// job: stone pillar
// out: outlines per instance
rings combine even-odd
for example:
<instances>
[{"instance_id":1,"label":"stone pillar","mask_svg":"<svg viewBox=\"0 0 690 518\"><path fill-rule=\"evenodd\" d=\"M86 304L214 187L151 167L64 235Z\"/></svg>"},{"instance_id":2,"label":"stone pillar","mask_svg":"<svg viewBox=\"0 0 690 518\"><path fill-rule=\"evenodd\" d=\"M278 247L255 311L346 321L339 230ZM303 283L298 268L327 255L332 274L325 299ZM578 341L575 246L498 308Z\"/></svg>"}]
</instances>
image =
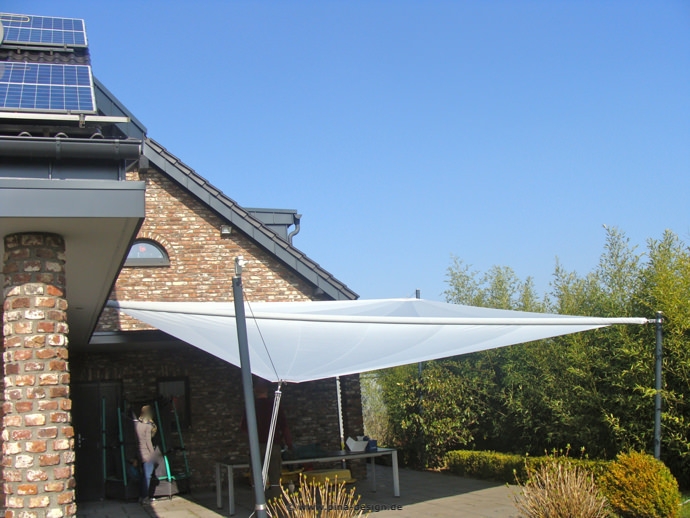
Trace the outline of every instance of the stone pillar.
<instances>
[{"instance_id":1,"label":"stone pillar","mask_svg":"<svg viewBox=\"0 0 690 518\"><path fill-rule=\"evenodd\" d=\"M2 466L5 518L61 518L76 516L74 469L74 448L73 429L71 425L69 383L65 286L65 250L63 238L59 235L40 233L10 234L4 238L5 253L3 269L4 277L3 333L4 387L2 433Z\"/></svg>"}]
</instances>

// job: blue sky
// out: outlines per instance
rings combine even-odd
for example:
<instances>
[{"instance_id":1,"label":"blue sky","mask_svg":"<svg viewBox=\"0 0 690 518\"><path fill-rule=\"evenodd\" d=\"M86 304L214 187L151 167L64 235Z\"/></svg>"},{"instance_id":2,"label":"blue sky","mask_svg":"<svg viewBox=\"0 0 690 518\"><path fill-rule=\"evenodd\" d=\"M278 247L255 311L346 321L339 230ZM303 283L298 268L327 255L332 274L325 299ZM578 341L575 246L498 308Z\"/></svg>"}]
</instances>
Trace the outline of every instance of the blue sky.
<instances>
[{"instance_id":1,"label":"blue sky","mask_svg":"<svg viewBox=\"0 0 690 518\"><path fill-rule=\"evenodd\" d=\"M557 256L566 268L585 274L597 264L605 236L602 225L617 226L641 247L668 228L690 242L690 3L683 1L402 1L128 1L108 2L3 0L2 9L8 12L85 18L94 73L148 128L148 134L243 206L293 208L305 215L294 244L365 298L411 296L418 287L424 298L441 300L452 253L482 272L494 265L510 265L520 277L533 276L540 291L547 291Z\"/></svg>"}]
</instances>

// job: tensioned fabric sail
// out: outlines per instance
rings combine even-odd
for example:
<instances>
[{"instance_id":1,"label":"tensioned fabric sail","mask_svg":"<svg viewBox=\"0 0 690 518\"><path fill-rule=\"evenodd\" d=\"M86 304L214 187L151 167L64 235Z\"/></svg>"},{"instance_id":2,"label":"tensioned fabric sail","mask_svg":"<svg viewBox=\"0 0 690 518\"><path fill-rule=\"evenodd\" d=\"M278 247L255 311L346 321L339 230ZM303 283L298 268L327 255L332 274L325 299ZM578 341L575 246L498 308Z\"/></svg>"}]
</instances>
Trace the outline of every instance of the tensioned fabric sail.
<instances>
[{"instance_id":1,"label":"tensioned fabric sail","mask_svg":"<svg viewBox=\"0 0 690 518\"><path fill-rule=\"evenodd\" d=\"M254 374L272 381L300 382L346 375L475 352L618 324L646 324L647 318L599 318L522 312L466 306L416 299L380 299L373 300L308 302L246 303L246 309L251 368ZM233 304L209 302L158 302L112 301L107 304L230 363L240 366Z\"/></svg>"}]
</instances>

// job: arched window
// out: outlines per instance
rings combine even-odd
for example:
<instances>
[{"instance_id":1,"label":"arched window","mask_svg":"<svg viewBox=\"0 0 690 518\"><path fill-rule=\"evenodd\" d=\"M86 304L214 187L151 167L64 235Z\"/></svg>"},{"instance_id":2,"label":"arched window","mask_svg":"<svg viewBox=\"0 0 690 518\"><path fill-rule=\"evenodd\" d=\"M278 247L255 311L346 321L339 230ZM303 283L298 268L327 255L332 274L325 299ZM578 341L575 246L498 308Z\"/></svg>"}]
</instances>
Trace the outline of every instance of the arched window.
<instances>
[{"instance_id":1,"label":"arched window","mask_svg":"<svg viewBox=\"0 0 690 518\"><path fill-rule=\"evenodd\" d=\"M141 239L137 239L131 247L124 266L131 267L162 266L170 265L170 261L166 251L159 243L151 240Z\"/></svg>"}]
</instances>

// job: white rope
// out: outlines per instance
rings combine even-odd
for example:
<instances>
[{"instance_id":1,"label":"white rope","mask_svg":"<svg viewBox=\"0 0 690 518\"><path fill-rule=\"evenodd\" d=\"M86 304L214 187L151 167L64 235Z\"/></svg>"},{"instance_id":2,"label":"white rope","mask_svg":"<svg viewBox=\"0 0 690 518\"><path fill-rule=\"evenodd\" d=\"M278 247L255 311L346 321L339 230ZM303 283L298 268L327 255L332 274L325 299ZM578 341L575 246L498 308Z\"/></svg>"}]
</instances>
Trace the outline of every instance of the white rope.
<instances>
[{"instance_id":1,"label":"white rope","mask_svg":"<svg viewBox=\"0 0 690 518\"><path fill-rule=\"evenodd\" d=\"M252 316L252 320L254 321L255 325L260 337L265 351L267 355L270 362L272 368L277 379L281 379L277 372L277 370L273 362L272 358L268 349L262 332L258 321L255 316L251 304L247 301L245 295L245 302ZM243 296L244 294L244 288L243 290Z\"/></svg>"}]
</instances>

